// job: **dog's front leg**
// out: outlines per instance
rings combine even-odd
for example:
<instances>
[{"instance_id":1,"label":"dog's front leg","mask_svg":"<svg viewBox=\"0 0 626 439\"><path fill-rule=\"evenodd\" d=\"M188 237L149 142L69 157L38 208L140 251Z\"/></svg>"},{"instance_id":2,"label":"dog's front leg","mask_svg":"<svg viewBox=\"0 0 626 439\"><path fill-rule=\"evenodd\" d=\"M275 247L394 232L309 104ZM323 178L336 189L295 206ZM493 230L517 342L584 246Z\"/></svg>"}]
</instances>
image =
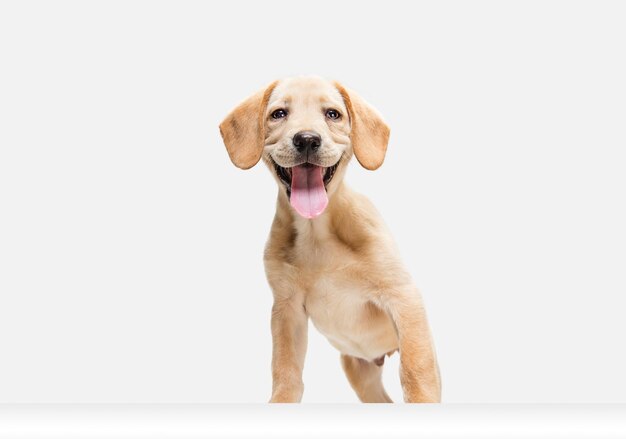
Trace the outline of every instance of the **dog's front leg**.
<instances>
[{"instance_id":1,"label":"dog's front leg","mask_svg":"<svg viewBox=\"0 0 626 439\"><path fill-rule=\"evenodd\" d=\"M272 365L273 391L270 402L276 403L281 402L300 402L304 388L302 376L307 345L307 327L308 322L304 307L300 300L293 297L288 299L276 298L272 310L271 324L273 344Z\"/></svg>"},{"instance_id":2,"label":"dog's front leg","mask_svg":"<svg viewBox=\"0 0 626 439\"><path fill-rule=\"evenodd\" d=\"M409 287L403 293L391 292L384 301L384 305L390 314L395 324L399 339L400 365L400 376L405 402L412 403L437 403L441 401L441 386L438 366L434 346L423 305L419 292L415 287Z\"/></svg>"}]
</instances>

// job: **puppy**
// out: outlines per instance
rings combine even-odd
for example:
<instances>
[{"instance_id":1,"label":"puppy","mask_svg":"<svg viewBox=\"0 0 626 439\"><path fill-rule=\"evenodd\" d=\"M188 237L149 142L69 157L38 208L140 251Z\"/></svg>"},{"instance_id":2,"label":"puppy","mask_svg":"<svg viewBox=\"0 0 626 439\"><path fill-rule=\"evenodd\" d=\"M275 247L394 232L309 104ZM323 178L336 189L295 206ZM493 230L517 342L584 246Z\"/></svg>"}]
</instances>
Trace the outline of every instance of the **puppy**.
<instances>
[{"instance_id":1,"label":"puppy","mask_svg":"<svg viewBox=\"0 0 626 439\"><path fill-rule=\"evenodd\" d=\"M262 159L269 168L279 186L276 211L264 256L266 275L274 297L271 319L273 343L272 368L273 388L270 402L300 402L304 389L302 377L307 341L308 318L341 354L341 363L350 384L362 402L392 402L384 389L381 378L385 355L399 351L401 383L405 402L440 402L441 390L439 372L433 343L420 294L400 260L392 238L375 208L366 198L350 189L343 181L346 168L353 155L367 170L375 170L383 164L390 131L380 115L360 97L339 84L314 77L299 77L277 81L247 99L234 109L219 126L230 160L239 168L249 169Z\"/></svg>"}]
</instances>

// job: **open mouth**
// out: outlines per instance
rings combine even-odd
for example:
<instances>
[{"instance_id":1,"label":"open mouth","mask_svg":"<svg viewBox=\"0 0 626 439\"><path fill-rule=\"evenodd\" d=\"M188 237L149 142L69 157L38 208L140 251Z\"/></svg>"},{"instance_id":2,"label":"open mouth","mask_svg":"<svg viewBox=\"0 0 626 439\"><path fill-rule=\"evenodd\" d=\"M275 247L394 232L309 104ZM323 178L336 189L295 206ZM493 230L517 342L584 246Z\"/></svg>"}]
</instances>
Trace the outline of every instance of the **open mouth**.
<instances>
[{"instance_id":1,"label":"open mouth","mask_svg":"<svg viewBox=\"0 0 626 439\"><path fill-rule=\"evenodd\" d=\"M293 171L294 168L302 167L303 168L317 168L323 170L323 182L325 190L331 181L338 166L339 162L334 165L330 167L323 168L319 166L310 163L306 163L290 168L285 168L280 166L275 162L273 162L275 170L278 176L281 181L285 186L287 190L287 194L290 198L291 194L291 190Z\"/></svg>"},{"instance_id":2,"label":"open mouth","mask_svg":"<svg viewBox=\"0 0 626 439\"><path fill-rule=\"evenodd\" d=\"M326 189L333 177L339 163L339 160L335 165L328 167L323 167L309 163L305 163L289 168L280 167L275 161L274 164L275 171L278 176L280 181L285 185L288 197L293 208L302 216L309 219L319 216L324 210L328 203L328 199Z\"/></svg>"}]
</instances>

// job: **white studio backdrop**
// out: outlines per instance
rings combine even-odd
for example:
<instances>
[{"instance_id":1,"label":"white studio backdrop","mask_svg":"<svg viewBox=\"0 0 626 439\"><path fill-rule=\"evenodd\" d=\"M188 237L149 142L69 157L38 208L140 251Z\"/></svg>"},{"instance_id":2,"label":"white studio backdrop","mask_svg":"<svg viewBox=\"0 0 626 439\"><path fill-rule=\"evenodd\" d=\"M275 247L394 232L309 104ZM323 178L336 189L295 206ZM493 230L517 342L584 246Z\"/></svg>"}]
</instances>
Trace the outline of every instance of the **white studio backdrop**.
<instances>
[{"instance_id":1,"label":"white studio backdrop","mask_svg":"<svg viewBox=\"0 0 626 439\"><path fill-rule=\"evenodd\" d=\"M393 130L385 165L371 173L352 163L346 180L373 200L393 232L405 260L424 296L440 360L445 402L626 402L625 354L626 225L626 4L618 2L232 2L3 2L0 9L0 402L264 402L271 393L270 291L263 275L262 252L274 212L276 185L263 165L243 173L231 165L216 126L236 103L276 78L311 73L343 81L378 108ZM305 402L357 402L341 370L338 353L311 327L305 373ZM387 360L384 379L392 399L401 401L397 355Z\"/></svg>"},{"instance_id":2,"label":"white studio backdrop","mask_svg":"<svg viewBox=\"0 0 626 439\"><path fill-rule=\"evenodd\" d=\"M401 405L373 404L106 404L0 404L0 437L26 439L117 439L145 439L230 438L316 439L322 437L335 437L367 439L384 437L390 439L432 437L439 439L497 439L506 438L545 439L551 437L574 439L623 439L626 433L625 404L405 404Z\"/></svg>"}]
</instances>

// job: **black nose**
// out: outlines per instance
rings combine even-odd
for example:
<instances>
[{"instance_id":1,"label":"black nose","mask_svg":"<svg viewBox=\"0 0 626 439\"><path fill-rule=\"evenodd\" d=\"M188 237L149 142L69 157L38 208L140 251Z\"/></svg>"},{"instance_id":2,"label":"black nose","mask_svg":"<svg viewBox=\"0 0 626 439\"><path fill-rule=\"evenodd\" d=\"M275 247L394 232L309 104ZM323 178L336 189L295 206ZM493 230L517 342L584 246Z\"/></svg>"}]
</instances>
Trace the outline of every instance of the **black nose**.
<instances>
[{"instance_id":1,"label":"black nose","mask_svg":"<svg viewBox=\"0 0 626 439\"><path fill-rule=\"evenodd\" d=\"M316 133L312 131L301 131L294 135L293 140L293 144L296 149L300 152L308 150L313 151L317 150L321 145L321 137Z\"/></svg>"}]
</instances>

